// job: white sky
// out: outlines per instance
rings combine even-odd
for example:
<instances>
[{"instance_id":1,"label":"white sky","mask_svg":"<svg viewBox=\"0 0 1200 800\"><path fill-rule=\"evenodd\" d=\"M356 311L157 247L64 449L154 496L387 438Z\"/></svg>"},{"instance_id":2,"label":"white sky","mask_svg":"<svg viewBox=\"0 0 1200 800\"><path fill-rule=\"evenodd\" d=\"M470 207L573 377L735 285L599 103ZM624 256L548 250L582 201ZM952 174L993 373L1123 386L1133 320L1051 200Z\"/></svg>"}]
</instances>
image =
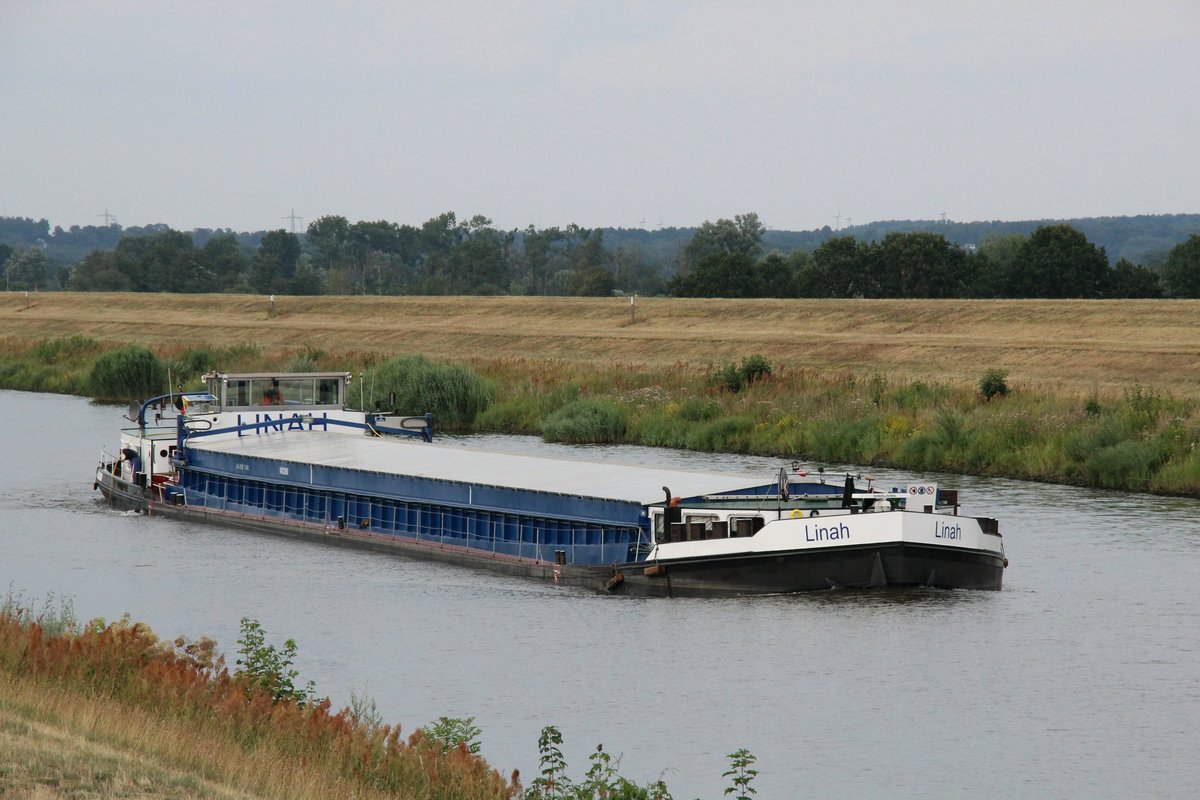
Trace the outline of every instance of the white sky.
<instances>
[{"instance_id":1,"label":"white sky","mask_svg":"<svg viewBox=\"0 0 1200 800\"><path fill-rule=\"evenodd\" d=\"M563 225L634 227L689 226L754 210L770 227L798 230L834 224L837 213L858 223L886 219L989 220L1200 212L1200 0L866 0L574 2L271 2L208 0L0 0L0 215L48 218L52 226L100 224L106 207L126 226L152 224L249 230L286 227L291 209L307 222L326 214L418 224L444 211L488 215L500 228Z\"/></svg>"}]
</instances>

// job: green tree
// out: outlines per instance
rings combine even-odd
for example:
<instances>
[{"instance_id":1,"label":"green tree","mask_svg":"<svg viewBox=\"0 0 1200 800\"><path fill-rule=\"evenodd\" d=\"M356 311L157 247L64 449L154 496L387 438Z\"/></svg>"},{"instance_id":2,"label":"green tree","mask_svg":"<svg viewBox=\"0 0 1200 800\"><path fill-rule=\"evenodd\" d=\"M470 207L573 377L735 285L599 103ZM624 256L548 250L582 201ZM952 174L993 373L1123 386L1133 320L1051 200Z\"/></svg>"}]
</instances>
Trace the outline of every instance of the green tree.
<instances>
[{"instance_id":1,"label":"green tree","mask_svg":"<svg viewBox=\"0 0 1200 800\"><path fill-rule=\"evenodd\" d=\"M478 233L460 243L449 256L439 262L442 268L441 285L443 293L490 295L502 293L508 285L507 267L498 238L494 231Z\"/></svg>"},{"instance_id":2,"label":"green tree","mask_svg":"<svg viewBox=\"0 0 1200 800\"><path fill-rule=\"evenodd\" d=\"M716 254L738 254L756 258L762 251L762 239L765 229L756 213L736 215L733 220L721 218L714 222L706 221L696 232L684 250L683 273L696 266L706 257Z\"/></svg>"},{"instance_id":3,"label":"green tree","mask_svg":"<svg viewBox=\"0 0 1200 800\"><path fill-rule=\"evenodd\" d=\"M808 257L803 251L798 251L800 258L788 258L777 252L771 253L758 263L757 268L762 296L776 298L789 298L798 296L797 285L797 271L795 265L798 261L802 263Z\"/></svg>"},{"instance_id":4,"label":"green tree","mask_svg":"<svg viewBox=\"0 0 1200 800\"><path fill-rule=\"evenodd\" d=\"M1080 232L1068 224L1040 226L1017 250L1008 277L1006 289L1009 297L1066 298L1095 298L1104 296L1109 269L1104 249L1098 249Z\"/></svg>"},{"instance_id":5,"label":"green tree","mask_svg":"<svg viewBox=\"0 0 1200 800\"><path fill-rule=\"evenodd\" d=\"M585 266L573 271L569 284L569 291L572 296L587 296L594 297L611 296L616 286L613 274L607 269L601 266Z\"/></svg>"},{"instance_id":6,"label":"green tree","mask_svg":"<svg viewBox=\"0 0 1200 800\"><path fill-rule=\"evenodd\" d=\"M312 260L307 254L300 259L295 276L292 280L289 288L291 293L296 295L307 296L324 294L325 288L325 274L313 265Z\"/></svg>"},{"instance_id":7,"label":"green tree","mask_svg":"<svg viewBox=\"0 0 1200 800\"><path fill-rule=\"evenodd\" d=\"M881 296L911 298L946 298L962 296L965 290L964 281L966 256L962 249L950 242L942 234L922 232L893 232L886 235L881 243L870 249L870 261Z\"/></svg>"},{"instance_id":8,"label":"green tree","mask_svg":"<svg viewBox=\"0 0 1200 800\"><path fill-rule=\"evenodd\" d=\"M663 284L660 265L648 263L643 256L639 245L635 243L617 245L612 254L615 277L615 286L627 294L653 295L661 291Z\"/></svg>"},{"instance_id":9,"label":"green tree","mask_svg":"<svg viewBox=\"0 0 1200 800\"><path fill-rule=\"evenodd\" d=\"M992 298L1005 296L1013 263L1017 252L1026 240L1025 236L1018 234L988 234L983 237L979 244L975 260L971 266L967 296L979 298Z\"/></svg>"},{"instance_id":10,"label":"green tree","mask_svg":"<svg viewBox=\"0 0 1200 800\"><path fill-rule=\"evenodd\" d=\"M300 242L296 235L283 229L278 229L264 234L257 253L276 259L280 267L282 277L289 280L295 275L301 252Z\"/></svg>"},{"instance_id":11,"label":"green tree","mask_svg":"<svg viewBox=\"0 0 1200 800\"><path fill-rule=\"evenodd\" d=\"M93 250L74 269L68 282L68 290L79 291L123 292L132 290L132 283L128 276L117 268L116 259L111 251Z\"/></svg>"},{"instance_id":12,"label":"green tree","mask_svg":"<svg viewBox=\"0 0 1200 800\"><path fill-rule=\"evenodd\" d=\"M211 277L205 271L203 262L196 252L190 235L162 226L153 226L145 232L138 234L125 233L113 250L115 268L128 277L133 291L197 292L211 290Z\"/></svg>"},{"instance_id":13,"label":"green tree","mask_svg":"<svg viewBox=\"0 0 1200 800\"><path fill-rule=\"evenodd\" d=\"M345 248L350 237L350 224L344 216L326 215L310 223L306 231L306 242L315 252L317 261L323 269L332 269L340 263L343 257Z\"/></svg>"},{"instance_id":14,"label":"green tree","mask_svg":"<svg viewBox=\"0 0 1200 800\"><path fill-rule=\"evenodd\" d=\"M282 294L286 292L287 282L283 275L283 270L281 262L276 256L259 251L251 259L249 282L254 291L261 294Z\"/></svg>"},{"instance_id":15,"label":"green tree","mask_svg":"<svg viewBox=\"0 0 1200 800\"><path fill-rule=\"evenodd\" d=\"M207 271L213 276L213 285L206 291L221 292L243 288L244 275L248 267L248 261L236 237L231 234L213 236L205 242L201 250L201 256L205 263Z\"/></svg>"},{"instance_id":16,"label":"green tree","mask_svg":"<svg viewBox=\"0 0 1200 800\"><path fill-rule=\"evenodd\" d=\"M0 277L7 279L7 263L14 253L13 248L7 244L0 243Z\"/></svg>"},{"instance_id":17,"label":"green tree","mask_svg":"<svg viewBox=\"0 0 1200 800\"><path fill-rule=\"evenodd\" d=\"M869 270L866 249L850 236L830 238L814 249L810 268L801 273L799 281L802 296L817 297L848 298L876 296L877 289Z\"/></svg>"},{"instance_id":18,"label":"green tree","mask_svg":"<svg viewBox=\"0 0 1200 800\"><path fill-rule=\"evenodd\" d=\"M1134 265L1125 258L1121 258L1110 276L1108 289L1106 296L1112 298L1163 298L1163 290L1158 274L1144 266Z\"/></svg>"},{"instance_id":19,"label":"green tree","mask_svg":"<svg viewBox=\"0 0 1200 800\"><path fill-rule=\"evenodd\" d=\"M701 259L698 266L689 273L678 275L669 282L667 289L670 294L677 297L702 297L747 298L763 296L763 286L753 258L749 254L719 252L710 254Z\"/></svg>"},{"instance_id":20,"label":"green tree","mask_svg":"<svg viewBox=\"0 0 1200 800\"><path fill-rule=\"evenodd\" d=\"M455 212L446 212L425 222L422 226L420 232L422 250L426 253L447 255L453 251L462 240L466 229L458 225Z\"/></svg>"},{"instance_id":21,"label":"green tree","mask_svg":"<svg viewBox=\"0 0 1200 800\"><path fill-rule=\"evenodd\" d=\"M1186 240L1171 249L1162 268L1162 281L1169 296L1175 298L1200 298L1200 235L1194 233Z\"/></svg>"},{"instance_id":22,"label":"green tree","mask_svg":"<svg viewBox=\"0 0 1200 800\"><path fill-rule=\"evenodd\" d=\"M556 226L538 231L530 224L522 234L522 240L527 278L527 282L533 294L544 295L548 293L551 275L566 266L565 246L566 234Z\"/></svg>"},{"instance_id":23,"label":"green tree","mask_svg":"<svg viewBox=\"0 0 1200 800\"><path fill-rule=\"evenodd\" d=\"M11 256L6 263L6 279L8 287L13 290L33 290L39 288L45 288L47 276L48 263L44 250L36 246Z\"/></svg>"}]
</instances>

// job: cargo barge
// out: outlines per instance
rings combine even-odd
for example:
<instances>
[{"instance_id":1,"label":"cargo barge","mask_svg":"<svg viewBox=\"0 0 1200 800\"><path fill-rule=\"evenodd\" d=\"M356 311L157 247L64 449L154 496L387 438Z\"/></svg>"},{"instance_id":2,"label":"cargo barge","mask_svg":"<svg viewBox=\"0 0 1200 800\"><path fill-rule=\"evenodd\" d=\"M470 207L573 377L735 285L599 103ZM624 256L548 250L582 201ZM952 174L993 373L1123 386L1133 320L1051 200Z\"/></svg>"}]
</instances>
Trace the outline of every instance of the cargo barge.
<instances>
[{"instance_id":1,"label":"cargo barge","mask_svg":"<svg viewBox=\"0 0 1200 800\"><path fill-rule=\"evenodd\" d=\"M509 454L432 444L432 419L347 409L348 373L276 374L205 375L209 391L163 395L129 411L135 426L123 431L119 456L102 455L95 484L109 503L150 513L378 550L602 591L643 595L703 596L899 586L1000 590L1006 561L996 519L960 514L957 493L929 483L883 486L860 476L809 475L794 463L769 476L654 468Z\"/></svg>"}]
</instances>

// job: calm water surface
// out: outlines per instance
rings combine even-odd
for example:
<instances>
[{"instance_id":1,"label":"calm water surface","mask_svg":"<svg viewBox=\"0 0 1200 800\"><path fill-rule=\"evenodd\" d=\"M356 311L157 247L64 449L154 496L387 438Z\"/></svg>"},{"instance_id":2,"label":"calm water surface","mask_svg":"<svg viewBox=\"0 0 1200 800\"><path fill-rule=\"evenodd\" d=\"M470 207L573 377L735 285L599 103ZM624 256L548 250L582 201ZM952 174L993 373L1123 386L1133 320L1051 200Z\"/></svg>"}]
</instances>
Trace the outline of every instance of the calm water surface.
<instances>
[{"instance_id":1,"label":"calm water surface","mask_svg":"<svg viewBox=\"0 0 1200 800\"><path fill-rule=\"evenodd\" d=\"M0 391L0 415L6 423L0 467L0 588L41 600L48 592L71 597L79 616L117 617L127 611L166 637L211 635L231 654L243 615L259 619L273 642L296 638L301 676L341 705L364 691L407 732L442 715L476 718L490 763L535 777L537 736L546 723L561 727L573 775L580 776L596 743L623 755L622 773L643 782L664 774L677 799L723 797L726 754L745 746L758 757L758 798L823 797L1192 797L1200 795L1200 502L937 475L961 491L966 512L999 517L1011 563L1002 592L905 591L717 600L607 598L489 574L206 526L116 513L97 504L90 476L102 446L114 446L121 411L68 397ZM511 436L441 442L621 461L773 473L778 461L632 448L563 448Z\"/></svg>"}]
</instances>

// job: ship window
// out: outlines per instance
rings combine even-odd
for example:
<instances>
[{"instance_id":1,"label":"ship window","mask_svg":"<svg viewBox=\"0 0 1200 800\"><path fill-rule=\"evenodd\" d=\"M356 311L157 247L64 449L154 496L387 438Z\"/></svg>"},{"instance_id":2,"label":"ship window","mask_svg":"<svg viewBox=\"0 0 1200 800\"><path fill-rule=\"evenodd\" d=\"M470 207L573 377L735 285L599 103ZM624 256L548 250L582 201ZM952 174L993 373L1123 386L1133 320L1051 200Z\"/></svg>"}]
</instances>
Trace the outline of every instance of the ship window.
<instances>
[{"instance_id":1,"label":"ship window","mask_svg":"<svg viewBox=\"0 0 1200 800\"><path fill-rule=\"evenodd\" d=\"M751 536L763 527L765 523L761 516L755 516L753 517L730 517L729 522L730 531L732 536Z\"/></svg>"},{"instance_id":2,"label":"ship window","mask_svg":"<svg viewBox=\"0 0 1200 800\"><path fill-rule=\"evenodd\" d=\"M292 404L312 405L315 403L314 380L310 378L303 379L283 379L279 380L278 388L283 398L283 403Z\"/></svg>"},{"instance_id":3,"label":"ship window","mask_svg":"<svg viewBox=\"0 0 1200 800\"><path fill-rule=\"evenodd\" d=\"M337 405L340 401L338 395L338 380L334 378L317 379L317 404L322 405Z\"/></svg>"},{"instance_id":4,"label":"ship window","mask_svg":"<svg viewBox=\"0 0 1200 800\"><path fill-rule=\"evenodd\" d=\"M251 405L250 381L246 379L228 381L226 389L225 402L225 407L246 407Z\"/></svg>"}]
</instances>

